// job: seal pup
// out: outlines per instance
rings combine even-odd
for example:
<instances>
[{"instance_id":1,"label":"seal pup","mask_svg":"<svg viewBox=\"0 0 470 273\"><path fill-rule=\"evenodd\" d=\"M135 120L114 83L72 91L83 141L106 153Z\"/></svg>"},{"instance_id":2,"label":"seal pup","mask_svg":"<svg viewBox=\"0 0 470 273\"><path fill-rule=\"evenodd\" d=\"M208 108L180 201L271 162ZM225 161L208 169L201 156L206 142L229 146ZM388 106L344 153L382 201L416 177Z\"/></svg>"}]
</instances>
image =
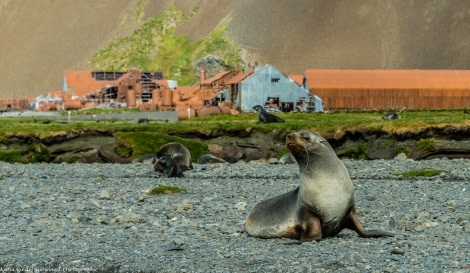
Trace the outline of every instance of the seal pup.
<instances>
[{"instance_id":1,"label":"seal pup","mask_svg":"<svg viewBox=\"0 0 470 273\"><path fill-rule=\"evenodd\" d=\"M303 241L316 240L337 235L344 227L355 231L362 237L372 237L395 236L388 232L377 230L365 230L360 224L356 210L354 200L353 186L348 171L327 141L318 134L308 131L302 131L289 134L286 138L286 144L298 163L300 172L300 185L294 190L258 203L253 209L246 221L246 230L249 235L262 238L278 238L282 237L296 239Z\"/></svg>"},{"instance_id":2,"label":"seal pup","mask_svg":"<svg viewBox=\"0 0 470 273\"><path fill-rule=\"evenodd\" d=\"M259 119L258 123L281 123L285 122L285 120L281 118L276 116L269 113L260 105L257 105L252 107L252 109L256 111L258 115Z\"/></svg>"},{"instance_id":3,"label":"seal pup","mask_svg":"<svg viewBox=\"0 0 470 273\"><path fill-rule=\"evenodd\" d=\"M176 161L169 157L164 157L160 158L156 158L155 161L154 166L157 165L162 169L162 172L163 176L168 178L171 177L180 177L178 178L184 177L183 172L179 165L176 162Z\"/></svg>"},{"instance_id":4,"label":"seal pup","mask_svg":"<svg viewBox=\"0 0 470 273\"><path fill-rule=\"evenodd\" d=\"M160 148L155 155L155 159L158 159L164 157L169 157L173 159L180 167L183 171L193 168L191 160L191 155L189 150L183 145L177 142L170 142L160 147ZM154 166L155 168L155 163Z\"/></svg>"},{"instance_id":5,"label":"seal pup","mask_svg":"<svg viewBox=\"0 0 470 273\"><path fill-rule=\"evenodd\" d=\"M401 118L400 113L406 109L406 107L404 107L398 112L389 112L383 115L382 118L384 120L400 119Z\"/></svg>"}]
</instances>

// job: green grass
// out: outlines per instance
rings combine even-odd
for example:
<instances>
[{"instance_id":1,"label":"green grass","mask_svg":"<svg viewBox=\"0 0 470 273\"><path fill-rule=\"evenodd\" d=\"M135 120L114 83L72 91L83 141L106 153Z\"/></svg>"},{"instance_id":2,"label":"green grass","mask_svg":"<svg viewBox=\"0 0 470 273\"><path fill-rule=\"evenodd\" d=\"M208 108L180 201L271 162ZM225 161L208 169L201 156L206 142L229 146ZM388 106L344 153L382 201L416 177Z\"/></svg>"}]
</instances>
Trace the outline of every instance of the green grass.
<instances>
[{"instance_id":1,"label":"green grass","mask_svg":"<svg viewBox=\"0 0 470 273\"><path fill-rule=\"evenodd\" d=\"M21 149L4 150L0 151L0 161L3 161L13 163L17 162L26 163L30 163L49 162L53 159L46 147L39 145L28 145L25 150Z\"/></svg>"},{"instance_id":2,"label":"green grass","mask_svg":"<svg viewBox=\"0 0 470 273\"><path fill-rule=\"evenodd\" d=\"M363 160L367 159L366 149L366 145L364 144L359 144L356 148L352 148L348 151L342 155L343 157L355 159Z\"/></svg>"},{"instance_id":3,"label":"green grass","mask_svg":"<svg viewBox=\"0 0 470 273\"><path fill-rule=\"evenodd\" d=\"M87 119L68 122L52 120L46 123L44 119L22 118L0 118L0 142L5 144L13 141L5 134L27 134L42 139L56 132L76 130L86 131L91 130L98 130L110 132L150 132L165 135L184 135L190 132L205 134L210 137L214 130L222 130L236 134L240 131L255 129L266 132L272 132L273 130L292 131L307 129L315 131L324 136L334 136L342 134L346 131L364 130L389 133L390 134L408 131L419 130L426 127L443 127L448 125L459 126L469 126L470 124L460 110L450 110L441 112L431 111L406 112L407 116L393 122L382 121L380 112L346 112L339 111L324 113L277 113L277 115L285 119L286 123L258 124L258 116L253 113L244 113L237 115L222 115L198 117L176 122L165 122L153 121L147 124L143 125L131 120L118 120L114 122L103 120L99 122ZM429 139L422 143L429 143Z\"/></svg>"},{"instance_id":4,"label":"green grass","mask_svg":"<svg viewBox=\"0 0 470 273\"><path fill-rule=\"evenodd\" d=\"M439 175L442 173L448 173L448 171L429 168L424 168L422 169L416 170L403 173L402 174L403 177L408 178L418 176L430 177Z\"/></svg>"},{"instance_id":5,"label":"green grass","mask_svg":"<svg viewBox=\"0 0 470 273\"><path fill-rule=\"evenodd\" d=\"M181 188L173 186L159 186L154 188L148 193L149 195L164 194L177 193L182 192L186 192L186 189Z\"/></svg>"},{"instance_id":6,"label":"green grass","mask_svg":"<svg viewBox=\"0 0 470 273\"><path fill-rule=\"evenodd\" d=\"M396 154L403 153L408 156L411 152L410 148L405 146L399 146L395 148L395 152L398 153Z\"/></svg>"},{"instance_id":7,"label":"green grass","mask_svg":"<svg viewBox=\"0 0 470 273\"><path fill-rule=\"evenodd\" d=\"M416 144L418 149L422 151L431 151L435 149L436 147L434 141L431 139L420 139Z\"/></svg>"}]
</instances>

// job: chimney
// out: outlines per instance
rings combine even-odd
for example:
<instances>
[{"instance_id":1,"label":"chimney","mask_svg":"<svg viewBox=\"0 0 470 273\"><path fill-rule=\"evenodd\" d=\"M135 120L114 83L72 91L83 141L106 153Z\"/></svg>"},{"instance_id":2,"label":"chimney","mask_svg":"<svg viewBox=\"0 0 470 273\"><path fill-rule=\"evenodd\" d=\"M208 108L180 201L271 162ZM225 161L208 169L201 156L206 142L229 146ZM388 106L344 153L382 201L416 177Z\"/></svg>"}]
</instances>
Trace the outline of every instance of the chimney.
<instances>
[{"instance_id":1,"label":"chimney","mask_svg":"<svg viewBox=\"0 0 470 273\"><path fill-rule=\"evenodd\" d=\"M202 83L205 79L205 70L203 67L200 71L200 82Z\"/></svg>"}]
</instances>

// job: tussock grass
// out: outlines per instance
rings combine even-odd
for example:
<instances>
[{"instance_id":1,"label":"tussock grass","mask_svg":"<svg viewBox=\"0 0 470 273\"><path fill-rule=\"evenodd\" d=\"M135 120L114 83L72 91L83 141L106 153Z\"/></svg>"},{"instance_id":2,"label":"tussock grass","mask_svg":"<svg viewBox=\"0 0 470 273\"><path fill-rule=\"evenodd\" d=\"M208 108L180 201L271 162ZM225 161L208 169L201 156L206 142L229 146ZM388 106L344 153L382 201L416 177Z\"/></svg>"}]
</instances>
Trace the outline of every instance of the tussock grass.
<instances>
[{"instance_id":1,"label":"tussock grass","mask_svg":"<svg viewBox=\"0 0 470 273\"><path fill-rule=\"evenodd\" d=\"M439 175L442 173L448 173L448 171L429 168L424 168L418 170L410 171L402 173L402 176L406 178L408 178L418 176L430 177Z\"/></svg>"},{"instance_id":2,"label":"tussock grass","mask_svg":"<svg viewBox=\"0 0 470 273\"><path fill-rule=\"evenodd\" d=\"M158 186L154 188L148 193L149 195L164 194L169 194L173 193L186 192L186 189L173 186L166 186L162 185L164 186Z\"/></svg>"}]
</instances>

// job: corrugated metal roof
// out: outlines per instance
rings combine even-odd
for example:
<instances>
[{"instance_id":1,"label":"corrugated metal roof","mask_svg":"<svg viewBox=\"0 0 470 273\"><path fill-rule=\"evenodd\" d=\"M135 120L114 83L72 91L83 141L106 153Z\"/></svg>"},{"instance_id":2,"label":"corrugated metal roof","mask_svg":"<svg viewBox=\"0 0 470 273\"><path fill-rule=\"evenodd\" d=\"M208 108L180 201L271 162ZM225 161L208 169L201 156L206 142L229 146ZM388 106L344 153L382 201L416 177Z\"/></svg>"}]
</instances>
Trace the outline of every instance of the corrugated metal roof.
<instances>
[{"instance_id":1,"label":"corrugated metal roof","mask_svg":"<svg viewBox=\"0 0 470 273\"><path fill-rule=\"evenodd\" d=\"M364 88L375 89L428 89L432 88L461 89L470 88L470 70L321 70L307 69L305 73L308 83L310 89L343 88L360 89Z\"/></svg>"},{"instance_id":2,"label":"corrugated metal roof","mask_svg":"<svg viewBox=\"0 0 470 273\"><path fill-rule=\"evenodd\" d=\"M222 71L224 72L220 72L212 77L204 80L199 83L201 84L209 84L222 78L226 75L232 72L230 71Z\"/></svg>"},{"instance_id":3,"label":"corrugated metal roof","mask_svg":"<svg viewBox=\"0 0 470 273\"><path fill-rule=\"evenodd\" d=\"M107 85L112 83L115 81L96 81L92 76L90 71L80 71L68 70L64 72L65 74L66 81L68 89L73 87L74 95L80 97L84 96L92 92L103 88Z\"/></svg>"},{"instance_id":4,"label":"corrugated metal roof","mask_svg":"<svg viewBox=\"0 0 470 273\"><path fill-rule=\"evenodd\" d=\"M302 86L303 81L303 77L305 76L302 75L289 75L288 77L298 84L300 86Z\"/></svg>"},{"instance_id":5,"label":"corrugated metal roof","mask_svg":"<svg viewBox=\"0 0 470 273\"><path fill-rule=\"evenodd\" d=\"M236 75L226 82L227 85L234 84L236 84L242 81L249 76L254 73L254 68L250 69L246 72L241 72Z\"/></svg>"}]
</instances>

